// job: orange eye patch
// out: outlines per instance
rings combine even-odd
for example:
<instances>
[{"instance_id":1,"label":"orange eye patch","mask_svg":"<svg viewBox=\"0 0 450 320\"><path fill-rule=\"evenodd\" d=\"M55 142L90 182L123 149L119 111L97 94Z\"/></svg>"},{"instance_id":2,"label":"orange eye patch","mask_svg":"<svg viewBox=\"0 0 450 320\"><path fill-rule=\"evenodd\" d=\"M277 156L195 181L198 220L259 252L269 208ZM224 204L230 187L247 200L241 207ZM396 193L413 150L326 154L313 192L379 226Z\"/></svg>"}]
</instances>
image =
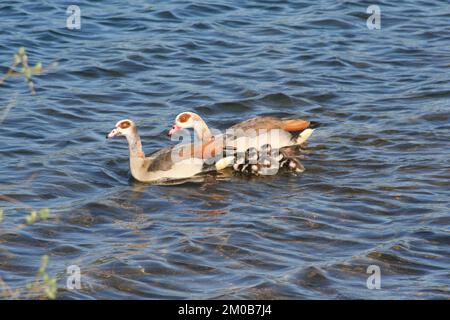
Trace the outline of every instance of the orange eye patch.
<instances>
[{"instance_id":1,"label":"orange eye patch","mask_svg":"<svg viewBox=\"0 0 450 320\"><path fill-rule=\"evenodd\" d=\"M184 122L188 121L191 116L190 114L185 113L179 116L179 121L182 123L186 123Z\"/></svg>"},{"instance_id":2,"label":"orange eye patch","mask_svg":"<svg viewBox=\"0 0 450 320\"><path fill-rule=\"evenodd\" d=\"M119 127L123 129L125 129L131 126L131 123L129 121L125 121L121 123L120 123Z\"/></svg>"}]
</instances>

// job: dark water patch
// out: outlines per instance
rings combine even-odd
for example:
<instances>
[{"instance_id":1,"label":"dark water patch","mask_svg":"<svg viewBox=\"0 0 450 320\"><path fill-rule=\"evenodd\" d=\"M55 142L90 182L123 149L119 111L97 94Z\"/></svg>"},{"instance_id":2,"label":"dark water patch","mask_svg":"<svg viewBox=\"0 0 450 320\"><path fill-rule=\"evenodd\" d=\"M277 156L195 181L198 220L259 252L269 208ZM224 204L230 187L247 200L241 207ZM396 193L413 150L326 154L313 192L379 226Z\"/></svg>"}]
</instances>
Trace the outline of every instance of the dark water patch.
<instances>
[{"instance_id":1,"label":"dark water patch","mask_svg":"<svg viewBox=\"0 0 450 320\"><path fill-rule=\"evenodd\" d=\"M160 22L178 22L182 20L173 13L174 12L168 11L159 11L153 14L155 16L160 19Z\"/></svg>"},{"instance_id":2,"label":"dark water patch","mask_svg":"<svg viewBox=\"0 0 450 320\"><path fill-rule=\"evenodd\" d=\"M190 4L185 7L181 12L185 15L193 17L199 16L204 17L208 17L208 16L221 14L229 12L236 10L236 7L223 4L213 3L208 4L204 3L197 4Z\"/></svg>"}]
</instances>

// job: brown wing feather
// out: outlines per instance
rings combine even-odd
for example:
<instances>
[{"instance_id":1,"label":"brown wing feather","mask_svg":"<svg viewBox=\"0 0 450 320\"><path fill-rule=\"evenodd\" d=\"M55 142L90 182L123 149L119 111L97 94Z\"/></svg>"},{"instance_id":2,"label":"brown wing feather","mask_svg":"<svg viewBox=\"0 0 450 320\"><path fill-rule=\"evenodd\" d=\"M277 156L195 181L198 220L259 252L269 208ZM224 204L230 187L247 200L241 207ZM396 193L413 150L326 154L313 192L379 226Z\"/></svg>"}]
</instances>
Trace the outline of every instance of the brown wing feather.
<instances>
[{"instance_id":1,"label":"brown wing feather","mask_svg":"<svg viewBox=\"0 0 450 320\"><path fill-rule=\"evenodd\" d=\"M249 129L259 130L260 129L265 129L269 130L274 129L282 129L288 131L300 131L306 129L311 124L307 121L302 119L296 119L284 120L276 117L266 116L260 116L244 121L233 126L229 129L241 129L245 131Z\"/></svg>"},{"instance_id":2,"label":"brown wing feather","mask_svg":"<svg viewBox=\"0 0 450 320\"><path fill-rule=\"evenodd\" d=\"M286 131L300 131L304 130L309 127L310 123L310 122L307 121L302 119L293 119L289 120L286 120L282 121L282 129Z\"/></svg>"}]
</instances>

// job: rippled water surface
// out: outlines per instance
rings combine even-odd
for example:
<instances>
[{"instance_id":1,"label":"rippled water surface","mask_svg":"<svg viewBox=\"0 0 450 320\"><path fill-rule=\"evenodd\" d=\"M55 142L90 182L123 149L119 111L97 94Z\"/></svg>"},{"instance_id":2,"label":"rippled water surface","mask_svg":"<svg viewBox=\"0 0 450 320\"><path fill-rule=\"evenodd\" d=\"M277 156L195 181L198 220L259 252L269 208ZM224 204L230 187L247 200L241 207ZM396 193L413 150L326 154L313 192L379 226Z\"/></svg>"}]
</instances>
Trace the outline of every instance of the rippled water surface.
<instances>
[{"instance_id":1,"label":"rippled water surface","mask_svg":"<svg viewBox=\"0 0 450 320\"><path fill-rule=\"evenodd\" d=\"M32 65L42 60L44 66L58 61L58 67L34 78L37 94L32 97L23 78L11 78L0 86L0 205L5 215L0 228L0 277L13 288L22 288L35 278L41 256L49 255L48 273L58 278L59 298L244 298L291 299L328 298L446 299L450 297L449 279L450 91L450 7L447 1L377 1L381 8L381 30L369 30L366 25L368 1L236 1L81 1L81 31L65 28L67 1L1 1L0 6L0 72L6 74L14 53L24 45ZM235 176L222 180L214 176L176 186L160 186L137 183L129 177L127 142L121 139L106 142L105 136L119 119L132 118L138 123L147 154L172 143L165 135L177 113L188 110L200 113L212 127L223 129L246 118L267 114L303 117L323 124L311 137L305 156L303 174L282 173L271 177L247 178ZM18 230L31 208L50 208L52 218ZM66 290L66 266L79 265L82 273L82 290ZM376 264L381 270L381 290L367 290L367 266ZM16 103L9 113L6 107L16 97Z\"/></svg>"}]
</instances>

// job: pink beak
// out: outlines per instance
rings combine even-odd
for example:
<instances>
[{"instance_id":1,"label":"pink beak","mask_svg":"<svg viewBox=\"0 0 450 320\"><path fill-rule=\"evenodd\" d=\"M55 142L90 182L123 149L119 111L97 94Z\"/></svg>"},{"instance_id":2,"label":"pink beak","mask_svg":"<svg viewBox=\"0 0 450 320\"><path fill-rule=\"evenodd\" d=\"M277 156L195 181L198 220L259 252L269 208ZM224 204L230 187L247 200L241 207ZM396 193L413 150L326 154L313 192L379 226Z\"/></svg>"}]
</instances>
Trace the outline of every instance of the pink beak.
<instances>
[{"instance_id":1,"label":"pink beak","mask_svg":"<svg viewBox=\"0 0 450 320\"><path fill-rule=\"evenodd\" d=\"M181 129L183 128L177 125L175 123L168 133L168 136L172 136L175 133Z\"/></svg>"},{"instance_id":2,"label":"pink beak","mask_svg":"<svg viewBox=\"0 0 450 320\"><path fill-rule=\"evenodd\" d=\"M108 134L106 136L107 139L111 139L116 136L119 135L119 132L117 128L114 129Z\"/></svg>"}]
</instances>

